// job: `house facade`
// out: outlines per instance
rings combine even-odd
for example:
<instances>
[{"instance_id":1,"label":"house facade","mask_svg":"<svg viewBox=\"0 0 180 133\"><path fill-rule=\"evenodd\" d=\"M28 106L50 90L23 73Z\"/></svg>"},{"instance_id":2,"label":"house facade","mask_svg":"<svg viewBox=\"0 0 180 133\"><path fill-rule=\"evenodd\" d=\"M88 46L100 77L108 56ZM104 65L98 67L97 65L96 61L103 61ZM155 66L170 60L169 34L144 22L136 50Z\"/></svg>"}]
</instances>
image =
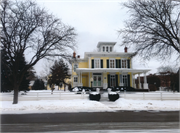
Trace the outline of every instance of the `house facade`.
<instances>
[{"instance_id":1,"label":"house facade","mask_svg":"<svg viewBox=\"0 0 180 133\"><path fill-rule=\"evenodd\" d=\"M130 53L127 51L127 47L124 48L124 52L114 52L114 47L116 43L117 42L99 42L97 45L97 52L85 52L84 54L84 58L80 58L80 56L75 57L77 56L75 52L73 53L72 68L72 75L71 79L72 83L72 87L79 86L94 87L101 88L105 89L109 87L126 86L136 88L135 81L135 75L139 75L143 73L144 75L144 81L143 88L141 88L140 82L138 88L144 89L148 89L147 79L146 78L146 73L151 70L149 69L133 69L132 64L132 55L135 53Z\"/></svg>"}]
</instances>

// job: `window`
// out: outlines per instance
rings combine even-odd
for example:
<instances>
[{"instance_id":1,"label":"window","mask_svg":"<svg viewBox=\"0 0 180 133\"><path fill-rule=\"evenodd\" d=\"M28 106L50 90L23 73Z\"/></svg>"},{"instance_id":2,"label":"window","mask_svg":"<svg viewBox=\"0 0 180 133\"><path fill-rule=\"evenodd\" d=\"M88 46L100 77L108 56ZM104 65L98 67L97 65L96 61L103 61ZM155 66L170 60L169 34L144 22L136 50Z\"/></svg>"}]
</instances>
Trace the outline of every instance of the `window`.
<instances>
[{"instance_id":1,"label":"window","mask_svg":"<svg viewBox=\"0 0 180 133\"><path fill-rule=\"evenodd\" d=\"M76 68L78 68L78 64L74 64L74 72L76 72Z\"/></svg>"},{"instance_id":2,"label":"window","mask_svg":"<svg viewBox=\"0 0 180 133\"><path fill-rule=\"evenodd\" d=\"M94 59L94 68L100 68L100 59Z\"/></svg>"},{"instance_id":3,"label":"window","mask_svg":"<svg viewBox=\"0 0 180 133\"><path fill-rule=\"evenodd\" d=\"M103 45L103 52L105 52L105 47Z\"/></svg>"},{"instance_id":4,"label":"window","mask_svg":"<svg viewBox=\"0 0 180 133\"><path fill-rule=\"evenodd\" d=\"M110 47L110 52L112 52L112 47Z\"/></svg>"},{"instance_id":5,"label":"window","mask_svg":"<svg viewBox=\"0 0 180 133\"><path fill-rule=\"evenodd\" d=\"M109 65L110 67L108 68L115 68L115 59L109 59Z\"/></svg>"},{"instance_id":6,"label":"window","mask_svg":"<svg viewBox=\"0 0 180 133\"><path fill-rule=\"evenodd\" d=\"M74 82L78 82L78 77L74 77Z\"/></svg>"},{"instance_id":7,"label":"window","mask_svg":"<svg viewBox=\"0 0 180 133\"><path fill-rule=\"evenodd\" d=\"M122 68L127 68L127 60L126 59L122 59L122 66L121 64Z\"/></svg>"},{"instance_id":8,"label":"window","mask_svg":"<svg viewBox=\"0 0 180 133\"><path fill-rule=\"evenodd\" d=\"M108 52L108 47L106 47L106 52Z\"/></svg>"}]
</instances>

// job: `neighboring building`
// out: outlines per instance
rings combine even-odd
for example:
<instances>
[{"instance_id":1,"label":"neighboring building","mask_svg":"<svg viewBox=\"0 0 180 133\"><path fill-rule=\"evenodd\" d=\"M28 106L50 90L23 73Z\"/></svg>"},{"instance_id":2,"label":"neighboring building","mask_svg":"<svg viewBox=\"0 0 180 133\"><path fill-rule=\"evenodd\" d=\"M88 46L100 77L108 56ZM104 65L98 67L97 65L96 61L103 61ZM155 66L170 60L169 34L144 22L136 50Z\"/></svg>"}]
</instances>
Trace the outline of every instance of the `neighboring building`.
<instances>
[{"instance_id":1,"label":"neighboring building","mask_svg":"<svg viewBox=\"0 0 180 133\"><path fill-rule=\"evenodd\" d=\"M132 64L132 57L134 53L131 53L127 52L127 47L124 48L124 52L114 52L114 46L117 42L99 42L97 46L98 50L98 52L86 52L84 53L84 57L82 60L78 55L76 59L76 55L75 51L73 54L72 69L72 87L78 86L95 87L102 88L104 89L108 87L124 86L128 86L136 88L135 81L135 75L138 74L144 73L145 77L144 78L145 83L143 85L143 89L148 89L147 79L146 78L146 73L151 70L149 69L133 69ZM140 85L139 83L139 88L141 88Z\"/></svg>"},{"instance_id":2,"label":"neighboring building","mask_svg":"<svg viewBox=\"0 0 180 133\"><path fill-rule=\"evenodd\" d=\"M164 74L154 73L156 74L151 74L147 76L147 80L149 87L149 89L153 91L156 90L163 90L164 88L168 89L172 89L173 91L173 89L177 90L180 88L178 87L179 81L179 72L175 73L169 72L165 72ZM140 79L140 83L143 84L144 82L144 77L141 76ZM137 83L139 82L139 78L137 78L135 82Z\"/></svg>"},{"instance_id":3,"label":"neighboring building","mask_svg":"<svg viewBox=\"0 0 180 133\"><path fill-rule=\"evenodd\" d=\"M62 83L61 87L59 87L56 85L54 85L55 90L68 90L68 85L66 85ZM65 79L65 83L70 84L71 84L71 79L67 79L69 78ZM50 85L46 82L46 86L47 90L51 90L51 89ZM69 74L71 75L72 72L69 70L68 73ZM61 83L60 82L60 84L61 84Z\"/></svg>"}]
</instances>

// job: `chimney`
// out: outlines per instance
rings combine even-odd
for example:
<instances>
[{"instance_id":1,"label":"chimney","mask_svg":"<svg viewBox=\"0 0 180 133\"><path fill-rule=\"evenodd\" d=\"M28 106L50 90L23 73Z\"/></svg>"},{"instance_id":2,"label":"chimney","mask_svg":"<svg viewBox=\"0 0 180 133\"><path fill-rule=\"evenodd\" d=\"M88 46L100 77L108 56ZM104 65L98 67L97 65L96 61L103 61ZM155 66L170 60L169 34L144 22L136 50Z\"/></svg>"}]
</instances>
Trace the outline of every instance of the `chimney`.
<instances>
[{"instance_id":1,"label":"chimney","mask_svg":"<svg viewBox=\"0 0 180 133\"><path fill-rule=\"evenodd\" d=\"M77 58L80 58L80 55L78 55Z\"/></svg>"},{"instance_id":2,"label":"chimney","mask_svg":"<svg viewBox=\"0 0 180 133\"><path fill-rule=\"evenodd\" d=\"M73 54L73 58L76 58L76 54L74 50Z\"/></svg>"},{"instance_id":3,"label":"chimney","mask_svg":"<svg viewBox=\"0 0 180 133\"><path fill-rule=\"evenodd\" d=\"M125 53L127 53L127 49L129 48L125 47L124 50Z\"/></svg>"}]
</instances>

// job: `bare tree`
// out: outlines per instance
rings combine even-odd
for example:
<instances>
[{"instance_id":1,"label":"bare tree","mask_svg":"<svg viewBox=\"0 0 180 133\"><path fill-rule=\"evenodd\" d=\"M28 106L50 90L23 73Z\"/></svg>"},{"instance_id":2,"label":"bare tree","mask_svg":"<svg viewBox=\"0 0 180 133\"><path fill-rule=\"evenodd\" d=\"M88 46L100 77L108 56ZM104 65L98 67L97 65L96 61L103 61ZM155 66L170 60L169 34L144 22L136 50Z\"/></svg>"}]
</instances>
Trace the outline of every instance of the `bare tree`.
<instances>
[{"instance_id":1,"label":"bare tree","mask_svg":"<svg viewBox=\"0 0 180 133\"><path fill-rule=\"evenodd\" d=\"M40 77L46 80L48 80L48 76L50 75L50 69L52 66L54 62L51 60L47 60L45 61L44 61L41 72L40 73Z\"/></svg>"},{"instance_id":2,"label":"bare tree","mask_svg":"<svg viewBox=\"0 0 180 133\"><path fill-rule=\"evenodd\" d=\"M1 49L5 49L6 53L9 58L11 67L2 61L6 65L9 70L11 75L13 75L10 80L13 86L14 93L13 104L18 104L18 89L23 77L25 72L30 68L35 65L38 61L44 58L47 58L59 56L62 58L68 59L72 56L66 52L69 50L74 49L75 45L75 40L76 34L74 28L64 24L57 18L51 14L48 13L44 8L40 8L36 3L30 0L26 1L19 1L2 0L0 10L0 15L2 30L0 34L1 38ZM19 60L17 56L17 53L21 55L25 53L30 53L31 59L28 63L26 67L20 71L18 71Z\"/></svg>"},{"instance_id":3,"label":"bare tree","mask_svg":"<svg viewBox=\"0 0 180 133\"><path fill-rule=\"evenodd\" d=\"M124 46L134 46L135 51L136 55L138 55L144 59L149 59L153 57L158 57L161 59L165 59L170 58L173 53L177 56L177 60L180 56L180 2L175 2L171 0L132 0L126 3L123 3L123 6L129 9L130 17L130 18L125 24L125 28L120 30L119 33L122 34L123 43L121 44Z\"/></svg>"}]
</instances>

